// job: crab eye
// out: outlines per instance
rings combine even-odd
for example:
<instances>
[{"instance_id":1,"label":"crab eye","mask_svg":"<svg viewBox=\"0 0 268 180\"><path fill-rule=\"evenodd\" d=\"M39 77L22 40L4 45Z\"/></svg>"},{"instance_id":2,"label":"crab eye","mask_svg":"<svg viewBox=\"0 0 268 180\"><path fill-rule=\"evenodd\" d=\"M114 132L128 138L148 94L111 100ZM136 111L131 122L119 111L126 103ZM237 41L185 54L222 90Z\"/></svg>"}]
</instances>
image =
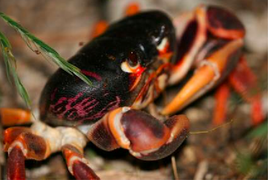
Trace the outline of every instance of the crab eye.
<instances>
[{"instance_id":1,"label":"crab eye","mask_svg":"<svg viewBox=\"0 0 268 180\"><path fill-rule=\"evenodd\" d=\"M121 65L121 69L125 72L132 73L137 72L135 71L139 68L140 64L139 63L137 54L133 52L130 52L127 59L125 60L127 61L122 62Z\"/></svg>"},{"instance_id":2,"label":"crab eye","mask_svg":"<svg viewBox=\"0 0 268 180\"><path fill-rule=\"evenodd\" d=\"M132 52L130 52L128 56L128 61L127 59L128 64L132 67L135 67L138 63L138 58L136 53Z\"/></svg>"}]
</instances>

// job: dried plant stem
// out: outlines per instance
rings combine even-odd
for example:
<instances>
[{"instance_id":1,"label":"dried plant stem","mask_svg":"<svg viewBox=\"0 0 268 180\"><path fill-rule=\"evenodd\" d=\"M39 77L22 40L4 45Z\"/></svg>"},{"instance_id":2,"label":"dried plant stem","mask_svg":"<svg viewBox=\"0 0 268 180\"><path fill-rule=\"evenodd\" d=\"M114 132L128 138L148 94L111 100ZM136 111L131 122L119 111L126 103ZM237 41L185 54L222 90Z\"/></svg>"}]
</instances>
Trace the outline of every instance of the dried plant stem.
<instances>
[{"instance_id":1,"label":"dried plant stem","mask_svg":"<svg viewBox=\"0 0 268 180\"><path fill-rule=\"evenodd\" d=\"M173 156L171 157L172 167L173 171L175 180L179 180L179 177L177 169L175 156Z\"/></svg>"}]
</instances>

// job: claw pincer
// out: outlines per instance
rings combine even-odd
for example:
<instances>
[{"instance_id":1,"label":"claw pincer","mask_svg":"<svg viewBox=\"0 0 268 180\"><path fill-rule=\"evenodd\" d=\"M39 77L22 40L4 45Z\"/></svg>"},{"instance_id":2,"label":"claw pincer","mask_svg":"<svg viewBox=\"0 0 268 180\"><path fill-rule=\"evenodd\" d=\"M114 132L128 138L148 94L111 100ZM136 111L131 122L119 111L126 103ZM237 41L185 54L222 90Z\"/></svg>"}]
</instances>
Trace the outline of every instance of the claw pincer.
<instances>
[{"instance_id":1,"label":"claw pincer","mask_svg":"<svg viewBox=\"0 0 268 180\"><path fill-rule=\"evenodd\" d=\"M106 150L111 150L118 147L121 147L129 150L132 155L140 159L147 160L155 160L163 158L169 155L177 149L187 136L189 131L189 121L187 117L183 115L177 115L173 116L164 122L161 121L144 112L133 109L127 107L123 107L110 112L105 116L97 123L90 130L88 134L88 138L96 145L100 148ZM101 136L105 131L105 140L103 141Z\"/></svg>"}]
</instances>

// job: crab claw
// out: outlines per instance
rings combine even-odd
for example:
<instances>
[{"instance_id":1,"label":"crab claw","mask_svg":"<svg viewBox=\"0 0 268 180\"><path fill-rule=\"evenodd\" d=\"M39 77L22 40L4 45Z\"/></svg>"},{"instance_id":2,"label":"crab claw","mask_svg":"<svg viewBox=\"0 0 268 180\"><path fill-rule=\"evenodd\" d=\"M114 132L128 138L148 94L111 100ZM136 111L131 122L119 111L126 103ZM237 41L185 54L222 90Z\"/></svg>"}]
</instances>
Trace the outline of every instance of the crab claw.
<instances>
[{"instance_id":1,"label":"crab claw","mask_svg":"<svg viewBox=\"0 0 268 180\"><path fill-rule=\"evenodd\" d=\"M220 81L224 79L239 58L240 54L240 50L243 44L243 39L238 39L240 40L235 40L228 43L224 45L217 51L212 54L204 60L200 62L198 69L196 70L194 74L190 79L183 87L173 100L160 112L164 115L172 114L180 110L193 101L217 85Z\"/></svg>"},{"instance_id":2,"label":"crab claw","mask_svg":"<svg viewBox=\"0 0 268 180\"><path fill-rule=\"evenodd\" d=\"M115 142L121 147L129 150L130 153L137 158L144 160L157 160L166 157L175 151L185 139L188 135L189 129L189 121L187 117L183 115L174 116L165 121L164 123L156 119L150 115L144 112L126 107L122 107L124 108L119 108L112 111L105 116L104 116L102 120L92 128L88 134L88 138L96 145L103 149L111 150L111 147L116 148ZM101 136L104 132L108 132L108 134L105 133L106 139L107 137L106 143L103 142ZM98 141L99 138L102 141Z\"/></svg>"}]
</instances>

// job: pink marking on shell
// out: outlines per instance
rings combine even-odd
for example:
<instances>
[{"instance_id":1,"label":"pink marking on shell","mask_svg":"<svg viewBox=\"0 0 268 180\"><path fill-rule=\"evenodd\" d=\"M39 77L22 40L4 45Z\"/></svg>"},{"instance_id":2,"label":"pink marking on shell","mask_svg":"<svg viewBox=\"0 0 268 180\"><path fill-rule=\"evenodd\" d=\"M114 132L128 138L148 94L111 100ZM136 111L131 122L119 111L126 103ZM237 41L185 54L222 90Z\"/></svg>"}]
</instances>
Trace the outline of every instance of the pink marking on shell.
<instances>
[{"instance_id":1,"label":"pink marking on shell","mask_svg":"<svg viewBox=\"0 0 268 180\"><path fill-rule=\"evenodd\" d=\"M84 94L81 92L74 97L72 98L61 97L55 104L50 105L50 111L56 114L61 119L65 118L66 113L67 115L67 119L72 121L73 120L80 119L78 120L82 123L84 121L97 119L102 117L109 111L119 107L121 101L119 97L117 96L116 95L116 100L111 102L108 104L101 110L97 113L89 117L85 117L100 103L95 99L93 99L90 97L85 98L81 101L77 103L75 102ZM61 106L58 109L57 106Z\"/></svg>"},{"instance_id":2,"label":"pink marking on shell","mask_svg":"<svg viewBox=\"0 0 268 180\"><path fill-rule=\"evenodd\" d=\"M66 113L69 112L71 113L67 115L69 120L74 120L77 116L80 117L86 116L98 103L94 98L92 101L90 97L84 98L81 102L77 103L75 102L83 95L82 91L75 96L76 97L70 98L62 97L54 104L50 106L50 110L56 114L57 114L59 118L63 118ZM64 104L66 105L59 108L57 110L56 107L62 105L60 104ZM77 113L76 117L72 115L75 113ZM63 107L64 108L65 108L63 112L61 112ZM74 106L73 104L74 102Z\"/></svg>"},{"instance_id":3,"label":"pink marking on shell","mask_svg":"<svg viewBox=\"0 0 268 180\"><path fill-rule=\"evenodd\" d=\"M84 75L92 77L99 81L103 80L102 79L101 76L100 76L97 74L96 73L84 70L81 70L81 71Z\"/></svg>"}]
</instances>

